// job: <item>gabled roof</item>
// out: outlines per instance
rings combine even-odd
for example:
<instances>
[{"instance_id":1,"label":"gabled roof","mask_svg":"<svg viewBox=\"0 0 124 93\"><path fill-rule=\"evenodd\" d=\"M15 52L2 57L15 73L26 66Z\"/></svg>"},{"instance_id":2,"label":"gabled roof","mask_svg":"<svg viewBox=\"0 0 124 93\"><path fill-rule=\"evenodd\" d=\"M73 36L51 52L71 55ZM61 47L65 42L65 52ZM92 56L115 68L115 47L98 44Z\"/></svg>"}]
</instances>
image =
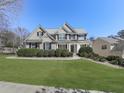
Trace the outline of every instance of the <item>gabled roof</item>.
<instances>
[{"instance_id":1,"label":"gabled roof","mask_svg":"<svg viewBox=\"0 0 124 93\"><path fill-rule=\"evenodd\" d=\"M100 37L97 39L101 39L111 44L115 44L118 43L119 40L113 38L105 37Z\"/></svg>"},{"instance_id":2,"label":"gabled roof","mask_svg":"<svg viewBox=\"0 0 124 93\"><path fill-rule=\"evenodd\" d=\"M69 33L76 33L76 32L68 23L64 23L64 26L63 24L62 29L68 32Z\"/></svg>"},{"instance_id":3,"label":"gabled roof","mask_svg":"<svg viewBox=\"0 0 124 93\"><path fill-rule=\"evenodd\" d=\"M47 34L48 37L54 41L56 40L46 31L46 30L41 27L39 27L35 29L24 41L24 42L28 40L30 41L31 40L36 40L34 41L38 40L42 40L42 38L40 37L35 38L31 39L29 38L37 31L42 31L46 34Z\"/></svg>"},{"instance_id":4,"label":"gabled roof","mask_svg":"<svg viewBox=\"0 0 124 93\"><path fill-rule=\"evenodd\" d=\"M84 29L80 28L75 28L71 27L68 23L64 23L64 25L62 27L58 28L54 28L44 29L50 34L55 34L59 32L59 30L65 31L67 33L73 34L71 33L75 34L73 33L80 34L87 34L87 33Z\"/></svg>"},{"instance_id":5,"label":"gabled roof","mask_svg":"<svg viewBox=\"0 0 124 93\"><path fill-rule=\"evenodd\" d=\"M55 40L46 30L41 27L39 28L44 31L48 36L49 37L53 40L55 41Z\"/></svg>"},{"instance_id":6,"label":"gabled roof","mask_svg":"<svg viewBox=\"0 0 124 93\"><path fill-rule=\"evenodd\" d=\"M36 28L25 40L25 41L28 40L41 40L41 38L39 37L33 37L32 39L32 34L33 34L37 31L44 31L42 32L47 33L48 37L54 41L56 41L54 37L52 35L61 33L74 34L87 34L87 33L84 29L78 28L74 28L69 25L70 24L65 23L62 27L58 28L56 28L44 29L41 25Z\"/></svg>"}]
</instances>

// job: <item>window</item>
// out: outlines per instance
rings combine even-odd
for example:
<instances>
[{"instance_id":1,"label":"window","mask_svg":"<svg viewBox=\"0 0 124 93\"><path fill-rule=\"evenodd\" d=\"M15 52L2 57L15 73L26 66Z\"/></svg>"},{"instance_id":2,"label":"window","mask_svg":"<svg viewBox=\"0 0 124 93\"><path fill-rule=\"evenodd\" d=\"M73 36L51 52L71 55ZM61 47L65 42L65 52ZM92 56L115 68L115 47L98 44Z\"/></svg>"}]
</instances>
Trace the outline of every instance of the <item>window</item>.
<instances>
[{"instance_id":1,"label":"window","mask_svg":"<svg viewBox=\"0 0 124 93\"><path fill-rule=\"evenodd\" d=\"M60 49L67 49L67 44L59 44L58 47Z\"/></svg>"},{"instance_id":2,"label":"window","mask_svg":"<svg viewBox=\"0 0 124 93\"><path fill-rule=\"evenodd\" d=\"M29 43L29 48L31 48L31 43Z\"/></svg>"},{"instance_id":3,"label":"window","mask_svg":"<svg viewBox=\"0 0 124 93\"><path fill-rule=\"evenodd\" d=\"M36 48L36 44L34 43L30 44L32 45L32 48Z\"/></svg>"},{"instance_id":4,"label":"window","mask_svg":"<svg viewBox=\"0 0 124 93\"><path fill-rule=\"evenodd\" d=\"M65 34L59 34L59 40L65 40L66 36L65 38Z\"/></svg>"},{"instance_id":5,"label":"window","mask_svg":"<svg viewBox=\"0 0 124 93\"><path fill-rule=\"evenodd\" d=\"M37 36L39 36L39 32L37 32Z\"/></svg>"},{"instance_id":6,"label":"window","mask_svg":"<svg viewBox=\"0 0 124 93\"><path fill-rule=\"evenodd\" d=\"M81 44L80 47L87 47L89 45L85 44Z\"/></svg>"},{"instance_id":7,"label":"window","mask_svg":"<svg viewBox=\"0 0 124 93\"><path fill-rule=\"evenodd\" d=\"M45 43L44 44L44 48L43 46L44 50L48 50L51 49L51 43L47 42Z\"/></svg>"},{"instance_id":8,"label":"window","mask_svg":"<svg viewBox=\"0 0 124 93\"><path fill-rule=\"evenodd\" d=\"M78 40L84 40L84 36L82 35L78 35Z\"/></svg>"},{"instance_id":9,"label":"window","mask_svg":"<svg viewBox=\"0 0 124 93\"><path fill-rule=\"evenodd\" d=\"M107 45L102 45L102 49L107 49Z\"/></svg>"},{"instance_id":10,"label":"window","mask_svg":"<svg viewBox=\"0 0 124 93\"><path fill-rule=\"evenodd\" d=\"M43 36L44 33L42 32L37 32L37 36Z\"/></svg>"},{"instance_id":11,"label":"window","mask_svg":"<svg viewBox=\"0 0 124 93\"><path fill-rule=\"evenodd\" d=\"M75 40L75 35L70 35L70 40Z\"/></svg>"}]
</instances>

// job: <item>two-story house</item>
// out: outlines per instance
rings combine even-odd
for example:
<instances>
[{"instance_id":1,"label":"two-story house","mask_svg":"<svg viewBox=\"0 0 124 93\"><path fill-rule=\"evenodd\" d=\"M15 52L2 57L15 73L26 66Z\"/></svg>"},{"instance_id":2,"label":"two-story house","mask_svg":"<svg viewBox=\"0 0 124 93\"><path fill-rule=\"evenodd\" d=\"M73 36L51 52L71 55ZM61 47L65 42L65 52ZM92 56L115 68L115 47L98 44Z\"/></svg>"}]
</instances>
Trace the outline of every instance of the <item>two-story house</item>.
<instances>
[{"instance_id":1,"label":"two-story house","mask_svg":"<svg viewBox=\"0 0 124 93\"><path fill-rule=\"evenodd\" d=\"M54 49L54 50L59 48L63 49L67 49L72 52L77 53L81 46L85 45L89 45L89 42L86 37L87 37L87 32L80 28L72 28L69 24L65 23L62 27L54 29L45 29L41 27L41 26L37 28L24 40L24 44L26 48L37 48L46 50L53 49Z\"/></svg>"}]
</instances>

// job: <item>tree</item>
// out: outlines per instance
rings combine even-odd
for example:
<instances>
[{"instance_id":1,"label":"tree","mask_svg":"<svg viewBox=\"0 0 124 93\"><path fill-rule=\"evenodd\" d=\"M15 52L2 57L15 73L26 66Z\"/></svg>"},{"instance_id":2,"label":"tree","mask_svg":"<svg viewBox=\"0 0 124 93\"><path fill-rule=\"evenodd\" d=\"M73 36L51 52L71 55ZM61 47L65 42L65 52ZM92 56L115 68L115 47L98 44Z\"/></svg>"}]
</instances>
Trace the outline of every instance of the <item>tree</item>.
<instances>
[{"instance_id":1,"label":"tree","mask_svg":"<svg viewBox=\"0 0 124 93\"><path fill-rule=\"evenodd\" d=\"M19 41L19 46L22 47L23 43L23 42L30 33L29 32L26 28L22 27L17 27L16 29L16 33L19 38L19 39L18 43Z\"/></svg>"},{"instance_id":2,"label":"tree","mask_svg":"<svg viewBox=\"0 0 124 93\"><path fill-rule=\"evenodd\" d=\"M124 30L121 30L117 33L119 37L124 38Z\"/></svg>"},{"instance_id":3,"label":"tree","mask_svg":"<svg viewBox=\"0 0 124 93\"><path fill-rule=\"evenodd\" d=\"M22 0L0 0L0 30L8 27L10 22L10 18L11 20L15 14L16 16L18 14L18 10L20 10L21 6L21 4Z\"/></svg>"},{"instance_id":4,"label":"tree","mask_svg":"<svg viewBox=\"0 0 124 93\"><path fill-rule=\"evenodd\" d=\"M15 33L6 29L5 31L5 28L3 32L2 30L0 33L0 38L2 39L4 46L9 47L15 47L16 45L16 39L17 37Z\"/></svg>"}]
</instances>

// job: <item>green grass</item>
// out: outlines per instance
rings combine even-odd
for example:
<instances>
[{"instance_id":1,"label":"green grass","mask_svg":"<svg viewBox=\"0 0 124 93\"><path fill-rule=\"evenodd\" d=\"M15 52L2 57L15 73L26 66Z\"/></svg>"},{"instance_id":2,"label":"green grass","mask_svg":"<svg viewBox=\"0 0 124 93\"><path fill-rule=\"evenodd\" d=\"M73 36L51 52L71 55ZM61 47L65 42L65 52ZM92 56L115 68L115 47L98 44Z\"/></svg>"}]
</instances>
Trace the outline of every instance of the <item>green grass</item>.
<instances>
[{"instance_id":1,"label":"green grass","mask_svg":"<svg viewBox=\"0 0 124 93\"><path fill-rule=\"evenodd\" d=\"M71 88L91 89L95 90L99 90L110 91L118 93L124 93L124 70L122 69L116 69L102 65L93 63L89 61L85 60L81 60L65 61L49 61L23 60L5 59L4 55L3 57L2 55L0 58L0 81L5 81L22 83L38 85L43 85L60 87Z\"/></svg>"}]
</instances>

